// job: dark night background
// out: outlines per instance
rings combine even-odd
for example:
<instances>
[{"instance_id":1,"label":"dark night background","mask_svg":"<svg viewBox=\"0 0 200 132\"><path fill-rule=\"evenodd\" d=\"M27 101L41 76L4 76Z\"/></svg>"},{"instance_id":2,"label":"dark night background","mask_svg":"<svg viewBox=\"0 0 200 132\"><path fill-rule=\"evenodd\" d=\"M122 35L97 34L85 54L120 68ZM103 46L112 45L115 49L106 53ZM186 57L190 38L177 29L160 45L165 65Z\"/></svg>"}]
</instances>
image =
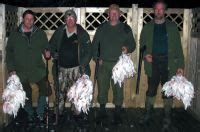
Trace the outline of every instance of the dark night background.
<instances>
[{"instance_id":1,"label":"dark night background","mask_svg":"<svg viewBox=\"0 0 200 132\"><path fill-rule=\"evenodd\" d=\"M1 4L2 3L16 6L23 7L73 7L71 6L78 7L105 7L110 6L108 5L112 3L116 3L118 4L122 7L131 7L132 4L138 4L140 8L141 7L152 7L152 3L153 3L157 0L2 0ZM200 7L200 0L165 0L165 1L168 5L169 8L195 8Z\"/></svg>"}]
</instances>

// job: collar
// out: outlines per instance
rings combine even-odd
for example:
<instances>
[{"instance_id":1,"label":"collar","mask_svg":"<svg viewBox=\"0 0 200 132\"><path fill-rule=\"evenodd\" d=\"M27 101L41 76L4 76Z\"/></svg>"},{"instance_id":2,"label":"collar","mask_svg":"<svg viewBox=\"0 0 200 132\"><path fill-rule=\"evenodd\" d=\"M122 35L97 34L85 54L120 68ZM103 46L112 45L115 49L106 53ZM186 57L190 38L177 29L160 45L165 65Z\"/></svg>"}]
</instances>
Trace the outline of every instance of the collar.
<instances>
[{"instance_id":1,"label":"collar","mask_svg":"<svg viewBox=\"0 0 200 132\"><path fill-rule=\"evenodd\" d=\"M68 28L67 25L65 26L67 37L71 37L73 34L77 34L77 25L74 31L72 32L68 32Z\"/></svg>"},{"instance_id":2,"label":"collar","mask_svg":"<svg viewBox=\"0 0 200 132\"><path fill-rule=\"evenodd\" d=\"M21 30L24 34L24 24L22 24L21 26ZM33 25L30 30L30 32L33 32Z\"/></svg>"}]
</instances>

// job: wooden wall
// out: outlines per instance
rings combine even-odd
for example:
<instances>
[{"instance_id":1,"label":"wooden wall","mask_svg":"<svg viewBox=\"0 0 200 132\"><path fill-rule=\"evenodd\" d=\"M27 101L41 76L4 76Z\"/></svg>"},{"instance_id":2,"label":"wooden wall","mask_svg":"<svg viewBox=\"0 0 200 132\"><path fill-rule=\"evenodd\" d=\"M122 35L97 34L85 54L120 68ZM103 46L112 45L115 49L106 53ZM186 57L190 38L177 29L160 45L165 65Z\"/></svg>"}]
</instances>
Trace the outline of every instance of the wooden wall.
<instances>
[{"instance_id":1,"label":"wooden wall","mask_svg":"<svg viewBox=\"0 0 200 132\"><path fill-rule=\"evenodd\" d=\"M194 85L195 93L194 98L192 104L192 106L190 110L196 115L197 115L198 119L200 119L200 51L199 53L200 49L200 38L193 38L192 37L190 46L189 51L189 60L188 65L189 63L188 70L189 68L188 73L188 78L192 83Z\"/></svg>"},{"instance_id":2,"label":"wooden wall","mask_svg":"<svg viewBox=\"0 0 200 132\"><path fill-rule=\"evenodd\" d=\"M187 21L189 29L190 30L186 31L186 34L188 34L188 40L187 40L189 44L188 47L188 56L186 68L186 76L191 83L193 84L195 93L192 102L191 106L192 105L189 109L189 110L194 116L196 118L200 120L200 51L199 53L200 49L200 8L196 8L191 10L190 14L187 19L188 19Z\"/></svg>"}]
</instances>

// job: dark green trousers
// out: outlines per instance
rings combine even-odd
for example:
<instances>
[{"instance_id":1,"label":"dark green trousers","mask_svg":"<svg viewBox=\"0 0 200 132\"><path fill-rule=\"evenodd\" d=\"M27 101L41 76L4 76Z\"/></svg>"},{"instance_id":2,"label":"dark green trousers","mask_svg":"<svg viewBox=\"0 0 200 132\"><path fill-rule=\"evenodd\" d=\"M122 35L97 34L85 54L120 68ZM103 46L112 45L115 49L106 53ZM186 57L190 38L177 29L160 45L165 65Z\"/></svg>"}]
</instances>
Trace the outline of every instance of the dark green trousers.
<instances>
[{"instance_id":1,"label":"dark green trousers","mask_svg":"<svg viewBox=\"0 0 200 132\"><path fill-rule=\"evenodd\" d=\"M114 84L114 82L112 78L112 70L116 63L117 62L103 61L103 64L99 66L98 73L98 77L97 81L98 87L98 100L100 104L106 104L108 101L108 93L110 86L110 82L112 87L113 93L113 103L116 105L122 105L123 103L124 96L123 95L123 84L121 88L118 84Z\"/></svg>"},{"instance_id":2,"label":"dark green trousers","mask_svg":"<svg viewBox=\"0 0 200 132\"><path fill-rule=\"evenodd\" d=\"M168 65L168 57L166 56L153 56L152 69L152 76L150 77L148 77L148 89L146 93L147 97L145 106L149 106L153 105L155 100L155 96L157 95L157 90L160 82L162 86L169 80L169 75L168 77L169 72ZM164 99L164 103L165 115L168 116L170 115L173 102L173 101L172 97L168 97L163 94L165 93L162 93L162 98Z\"/></svg>"},{"instance_id":3,"label":"dark green trousers","mask_svg":"<svg viewBox=\"0 0 200 132\"><path fill-rule=\"evenodd\" d=\"M157 90L160 82L162 86L169 80L168 76L169 72L168 67L168 57L166 56L153 56L152 69L152 76L150 77L148 77L148 89L146 93L147 96L152 97L153 97L157 95ZM163 93L163 98L167 98Z\"/></svg>"}]
</instances>

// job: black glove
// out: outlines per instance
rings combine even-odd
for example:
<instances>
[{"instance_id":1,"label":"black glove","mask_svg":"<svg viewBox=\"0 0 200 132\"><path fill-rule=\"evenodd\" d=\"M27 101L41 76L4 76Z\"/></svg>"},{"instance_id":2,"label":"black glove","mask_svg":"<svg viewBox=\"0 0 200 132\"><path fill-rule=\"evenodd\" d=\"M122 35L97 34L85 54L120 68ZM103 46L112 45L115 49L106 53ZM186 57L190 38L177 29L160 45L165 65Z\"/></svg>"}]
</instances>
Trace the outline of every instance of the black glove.
<instances>
[{"instance_id":1,"label":"black glove","mask_svg":"<svg viewBox=\"0 0 200 132\"><path fill-rule=\"evenodd\" d=\"M84 66L80 66L79 69L80 74L83 75L85 72L85 67Z\"/></svg>"}]
</instances>

